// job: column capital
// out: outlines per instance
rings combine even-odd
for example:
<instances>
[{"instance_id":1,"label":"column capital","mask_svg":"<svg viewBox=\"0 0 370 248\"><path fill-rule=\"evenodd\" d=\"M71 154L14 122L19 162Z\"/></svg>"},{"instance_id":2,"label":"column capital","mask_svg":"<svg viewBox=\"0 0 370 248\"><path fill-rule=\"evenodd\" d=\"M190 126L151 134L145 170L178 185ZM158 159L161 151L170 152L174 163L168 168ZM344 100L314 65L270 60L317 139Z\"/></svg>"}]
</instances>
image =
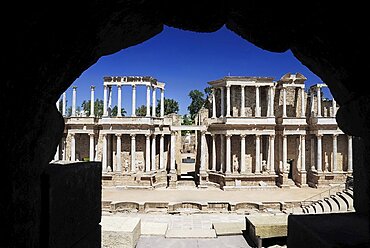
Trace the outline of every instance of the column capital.
<instances>
[{"instance_id":1,"label":"column capital","mask_svg":"<svg viewBox=\"0 0 370 248\"><path fill-rule=\"evenodd\" d=\"M273 139L275 138L275 134L270 134L270 138Z\"/></svg>"},{"instance_id":2,"label":"column capital","mask_svg":"<svg viewBox=\"0 0 370 248\"><path fill-rule=\"evenodd\" d=\"M108 135L105 133L103 133L102 136L105 137Z\"/></svg>"},{"instance_id":3,"label":"column capital","mask_svg":"<svg viewBox=\"0 0 370 248\"><path fill-rule=\"evenodd\" d=\"M232 134L225 134L226 138L231 138L232 136Z\"/></svg>"},{"instance_id":4,"label":"column capital","mask_svg":"<svg viewBox=\"0 0 370 248\"><path fill-rule=\"evenodd\" d=\"M145 134L145 136L148 140L150 138L151 134L149 133L150 134Z\"/></svg>"},{"instance_id":5,"label":"column capital","mask_svg":"<svg viewBox=\"0 0 370 248\"><path fill-rule=\"evenodd\" d=\"M131 138L134 139L135 139L136 135L137 134L130 134Z\"/></svg>"},{"instance_id":6,"label":"column capital","mask_svg":"<svg viewBox=\"0 0 370 248\"><path fill-rule=\"evenodd\" d=\"M136 84L133 84L131 85L133 89L136 89Z\"/></svg>"},{"instance_id":7,"label":"column capital","mask_svg":"<svg viewBox=\"0 0 370 248\"><path fill-rule=\"evenodd\" d=\"M74 137L76 133L70 133L71 137Z\"/></svg>"},{"instance_id":8,"label":"column capital","mask_svg":"<svg viewBox=\"0 0 370 248\"><path fill-rule=\"evenodd\" d=\"M162 133L160 135L162 138L166 135Z\"/></svg>"},{"instance_id":9,"label":"column capital","mask_svg":"<svg viewBox=\"0 0 370 248\"><path fill-rule=\"evenodd\" d=\"M242 139L246 139L244 138L248 135L246 134L240 134L240 136Z\"/></svg>"},{"instance_id":10,"label":"column capital","mask_svg":"<svg viewBox=\"0 0 370 248\"><path fill-rule=\"evenodd\" d=\"M262 86L258 84L257 85L256 83L255 88L260 88Z\"/></svg>"},{"instance_id":11,"label":"column capital","mask_svg":"<svg viewBox=\"0 0 370 248\"><path fill-rule=\"evenodd\" d=\"M104 89L107 89L109 87L106 85L104 85Z\"/></svg>"},{"instance_id":12,"label":"column capital","mask_svg":"<svg viewBox=\"0 0 370 248\"><path fill-rule=\"evenodd\" d=\"M243 89L247 86L244 85L240 85L241 89Z\"/></svg>"},{"instance_id":13,"label":"column capital","mask_svg":"<svg viewBox=\"0 0 370 248\"><path fill-rule=\"evenodd\" d=\"M306 135L307 134L301 134L300 137L301 135L302 139L305 139Z\"/></svg>"},{"instance_id":14,"label":"column capital","mask_svg":"<svg viewBox=\"0 0 370 248\"><path fill-rule=\"evenodd\" d=\"M205 135L207 131L203 130L201 131L201 135Z\"/></svg>"},{"instance_id":15,"label":"column capital","mask_svg":"<svg viewBox=\"0 0 370 248\"><path fill-rule=\"evenodd\" d=\"M215 137L216 135L217 134L211 133L210 132L211 137Z\"/></svg>"},{"instance_id":16,"label":"column capital","mask_svg":"<svg viewBox=\"0 0 370 248\"><path fill-rule=\"evenodd\" d=\"M258 137L258 138L262 135L260 134L255 134L256 138Z\"/></svg>"},{"instance_id":17,"label":"column capital","mask_svg":"<svg viewBox=\"0 0 370 248\"><path fill-rule=\"evenodd\" d=\"M72 89L75 90L77 89L77 86L73 85L75 86L72 86Z\"/></svg>"},{"instance_id":18,"label":"column capital","mask_svg":"<svg viewBox=\"0 0 370 248\"><path fill-rule=\"evenodd\" d=\"M177 135L177 131L171 130L171 135Z\"/></svg>"},{"instance_id":19,"label":"column capital","mask_svg":"<svg viewBox=\"0 0 370 248\"><path fill-rule=\"evenodd\" d=\"M96 135L94 133L90 133L88 134L90 137Z\"/></svg>"},{"instance_id":20,"label":"column capital","mask_svg":"<svg viewBox=\"0 0 370 248\"><path fill-rule=\"evenodd\" d=\"M225 88L230 88L232 86L230 85L225 85Z\"/></svg>"},{"instance_id":21,"label":"column capital","mask_svg":"<svg viewBox=\"0 0 370 248\"><path fill-rule=\"evenodd\" d=\"M90 86L91 90L95 90L95 86L93 85Z\"/></svg>"},{"instance_id":22,"label":"column capital","mask_svg":"<svg viewBox=\"0 0 370 248\"><path fill-rule=\"evenodd\" d=\"M320 137L320 138L324 135L322 134L316 134L316 137Z\"/></svg>"},{"instance_id":23,"label":"column capital","mask_svg":"<svg viewBox=\"0 0 370 248\"><path fill-rule=\"evenodd\" d=\"M339 134L333 134L333 137L337 138Z\"/></svg>"},{"instance_id":24,"label":"column capital","mask_svg":"<svg viewBox=\"0 0 370 248\"><path fill-rule=\"evenodd\" d=\"M154 137L152 138L156 138L157 134L154 133L150 135Z\"/></svg>"},{"instance_id":25,"label":"column capital","mask_svg":"<svg viewBox=\"0 0 370 248\"><path fill-rule=\"evenodd\" d=\"M116 137L121 137L123 135L120 133L115 134Z\"/></svg>"},{"instance_id":26,"label":"column capital","mask_svg":"<svg viewBox=\"0 0 370 248\"><path fill-rule=\"evenodd\" d=\"M121 89L122 85L117 85L117 88Z\"/></svg>"}]
</instances>

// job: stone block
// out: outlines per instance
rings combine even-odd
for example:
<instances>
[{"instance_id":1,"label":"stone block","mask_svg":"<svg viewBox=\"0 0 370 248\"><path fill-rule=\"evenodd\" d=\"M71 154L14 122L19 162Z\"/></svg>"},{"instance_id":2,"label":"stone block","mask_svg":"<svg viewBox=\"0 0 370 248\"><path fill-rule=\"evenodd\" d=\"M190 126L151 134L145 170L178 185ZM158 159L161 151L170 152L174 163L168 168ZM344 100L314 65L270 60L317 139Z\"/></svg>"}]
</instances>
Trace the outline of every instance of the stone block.
<instances>
[{"instance_id":1,"label":"stone block","mask_svg":"<svg viewBox=\"0 0 370 248\"><path fill-rule=\"evenodd\" d=\"M236 235L243 235L243 230L247 229L245 227L245 223L241 222L220 222L216 223L212 223L212 226L215 231L217 236Z\"/></svg>"},{"instance_id":2,"label":"stone block","mask_svg":"<svg viewBox=\"0 0 370 248\"><path fill-rule=\"evenodd\" d=\"M168 229L165 236L167 238L216 238L216 233L214 229Z\"/></svg>"},{"instance_id":3,"label":"stone block","mask_svg":"<svg viewBox=\"0 0 370 248\"><path fill-rule=\"evenodd\" d=\"M119 217L103 216L101 221L102 231L102 247L107 248L135 248L139 238L141 234L141 222L140 218L131 217Z\"/></svg>"},{"instance_id":4,"label":"stone block","mask_svg":"<svg viewBox=\"0 0 370 248\"><path fill-rule=\"evenodd\" d=\"M142 235L153 236L165 236L166 232L167 232L168 224L166 223L160 223L146 222L142 222L141 225L141 233Z\"/></svg>"}]
</instances>

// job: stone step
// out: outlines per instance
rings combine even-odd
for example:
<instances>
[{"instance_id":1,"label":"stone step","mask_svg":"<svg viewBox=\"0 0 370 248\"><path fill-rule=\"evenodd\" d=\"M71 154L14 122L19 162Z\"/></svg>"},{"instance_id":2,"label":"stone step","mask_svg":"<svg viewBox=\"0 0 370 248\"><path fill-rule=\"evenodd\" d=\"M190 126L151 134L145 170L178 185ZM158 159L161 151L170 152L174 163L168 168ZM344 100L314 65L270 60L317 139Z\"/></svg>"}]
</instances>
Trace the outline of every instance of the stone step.
<instances>
[{"instance_id":1,"label":"stone step","mask_svg":"<svg viewBox=\"0 0 370 248\"><path fill-rule=\"evenodd\" d=\"M217 238L215 229L168 229L166 233L165 238Z\"/></svg>"},{"instance_id":2,"label":"stone step","mask_svg":"<svg viewBox=\"0 0 370 248\"><path fill-rule=\"evenodd\" d=\"M242 235L244 230L246 229L245 224L246 223L240 222L219 222L215 223L212 223L212 226L215 231L217 236L236 235Z\"/></svg>"}]
</instances>

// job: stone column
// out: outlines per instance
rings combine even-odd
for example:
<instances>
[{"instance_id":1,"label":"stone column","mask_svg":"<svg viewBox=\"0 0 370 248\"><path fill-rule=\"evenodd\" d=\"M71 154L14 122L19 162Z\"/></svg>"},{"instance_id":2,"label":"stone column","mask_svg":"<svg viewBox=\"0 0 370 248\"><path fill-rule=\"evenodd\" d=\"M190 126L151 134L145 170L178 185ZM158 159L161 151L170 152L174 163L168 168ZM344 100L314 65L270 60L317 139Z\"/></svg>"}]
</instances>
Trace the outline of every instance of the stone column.
<instances>
[{"instance_id":1,"label":"stone column","mask_svg":"<svg viewBox=\"0 0 370 248\"><path fill-rule=\"evenodd\" d=\"M58 99L56 103L56 107L59 113L60 109L59 107L60 103L60 100Z\"/></svg>"},{"instance_id":2,"label":"stone column","mask_svg":"<svg viewBox=\"0 0 370 248\"><path fill-rule=\"evenodd\" d=\"M108 115L111 116L112 106L112 86L108 86L108 103L107 105L109 110L110 108L110 113L109 111Z\"/></svg>"},{"instance_id":3,"label":"stone column","mask_svg":"<svg viewBox=\"0 0 370 248\"><path fill-rule=\"evenodd\" d=\"M222 87L220 88L221 94L221 110L220 117L223 118L224 116L224 110L225 112L224 105L224 87Z\"/></svg>"},{"instance_id":4,"label":"stone column","mask_svg":"<svg viewBox=\"0 0 370 248\"><path fill-rule=\"evenodd\" d=\"M147 134L145 135L146 139L146 144L145 161L145 170L146 172L150 172L150 134Z\"/></svg>"},{"instance_id":5,"label":"stone column","mask_svg":"<svg viewBox=\"0 0 370 248\"><path fill-rule=\"evenodd\" d=\"M160 170L164 169L164 134L161 134L160 137L160 147L159 162L159 168Z\"/></svg>"},{"instance_id":6,"label":"stone column","mask_svg":"<svg viewBox=\"0 0 370 248\"><path fill-rule=\"evenodd\" d=\"M228 134L224 135L226 136L226 174L231 173L231 139L232 135Z\"/></svg>"},{"instance_id":7,"label":"stone column","mask_svg":"<svg viewBox=\"0 0 370 248\"><path fill-rule=\"evenodd\" d=\"M347 171L350 172L354 171L353 170L353 161L352 144L352 136L348 135L348 167Z\"/></svg>"},{"instance_id":8,"label":"stone column","mask_svg":"<svg viewBox=\"0 0 370 248\"><path fill-rule=\"evenodd\" d=\"M63 135L62 140L62 145L61 143L62 147L62 160L65 161L66 159L66 139Z\"/></svg>"},{"instance_id":9,"label":"stone column","mask_svg":"<svg viewBox=\"0 0 370 248\"><path fill-rule=\"evenodd\" d=\"M200 171L205 171L206 169L205 159L207 158L205 158L206 152L207 152L205 148L206 148L206 142L205 131L201 131L201 146L200 163Z\"/></svg>"},{"instance_id":10,"label":"stone column","mask_svg":"<svg viewBox=\"0 0 370 248\"><path fill-rule=\"evenodd\" d=\"M136 117L136 85L132 85L132 111L131 115L132 117Z\"/></svg>"},{"instance_id":11,"label":"stone column","mask_svg":"<svg viewBox=\"0 0 370 248\"><path fill-rule=\"evenodd\" d=\"M317 170L318 172L322 172L322 136L323 135L319 134L317 136Z\"/></svg>"},{"instance_id":12,"label":"stone column","mask_svg":"<svg viewBox=\"0 0 370 248\"><path fill-rule=\"evenodd\" d=\"M107 105L108 101L107 97L108 99L108 91L107 93L108 89L108 86L106 85L104 85L104 91L103 106L103 115L104 117L108 116Z\"/></svg>"},{"instance_id":13,"label":"stone column","mask_svg":"<svg viewBox=\"0 0 370 248\"><path fill-rule=\"evenodd\" d=\"M131 138L131 172L135 172L136 170L136 134L130 134Z\"/></svg>"},{"instance_id":14,"label":"stone column","mask_svg":"<svg viewBox=\"0 0 370 248\"><path fill-rule=\"evenodd\" d=\"M286 172L287 156L287 135L283 135L282 138L283 136L283 153L282 160L283 172Z\"/></svg>"},{"instance_id":15,"label":"stone column","mask_svg":"<svg viewBox=\"0 0 370 248\"><path fill-rule=\"evenodd\" d=\"M333 107L332 105L333 110L333 114L332 117L335 117L336 115L337 109L336 102L336 101L333 97L332 102Z\"/></svg>"},{"instance_id":16,"label":"stone column","mask_svg":"<svg viewBox=\"0 0 370 248\"><path fill-rule=\"evenodd\" d=\"M300 89L301 93L301 118L304 118L305 116L305 98L304 91L304 87L303 87Z\"/></svg>"},{"instance_id":17,"label":"stone column","mask_svg":"<svg viewBox=\"0 0 370 248\"><path fill-rule=\"evenodd\" d=\"M240 172L243 174L247 173L246 172L245 155L246 149L245 142L246 144L245 139L246 135L244 134L242 134L240 135L241 139L241 151L240 168Z\"/></svg>"},{"instance_id":18,"label":"stone column","mask_svg":"<svg viewBox=\"0 0 370 248\"><path fill-rule=\"evenodd\" d=\"M66 92L64 92L62 96L62 113L63 117L66 116Z\"/></svg>"},{"instance_id":19,"label":"stone column","mask_svg":"<svg viewBox=\"0 0 370 248\"><path fill-rule=\"evenodd\" d=\"M90 117L95 117L94 110L94 100L95 102L94 98L95 86L91 86L91 92L90 107Z\"/></svg>"},{"instance_id":20,"label":"stone column","mask_svg":"<svg viewBox=\"0 0 370 248\"><path fill-rule=\"evenodd\" d=\"M305 135L301 135L301 172L305 172L306 170L306 166L305 161L306 163L306 156L305 158L306 152L306 144Z\"/></svg>"},{"instance_id":21,"label":"stone column","mask_svg":"<svg viewBox=\"0 0 370 248\"><path fill-rule=\"evenodd\" d=\"M270 86L270 117L274 117L274 86Z\"/></svg>"},{"instance_id":22,"label":"stone column","mask_svg":"<svg viewBox=\"0 0 370 248\"><path fill-rule=\"evenodd\" d=\"M261 169L260 154L260 147L261 149L260 140L260 135L258 134L256 134L255 147L256 147L255 151L256 149L255 160L255 174L259 174L261 173Z\"/></svg>"},{"instance_id":23,"label":"stone column","mask_svg":"<svg viewBox=\"0 0 370 248\"><path fill-rule=\"evenodd\" d=\"M71 133L71 160L72 162L76 161L76 156L75 158L76 153L75 148L75 134L73 133Z\"/></svg>"},{"instance_id":24,"label":"stone column","mask_svg":"<svg viewBox=\"0 0 370 248\"><path fill-rule=\"evenodd\" d=\"M59 143L56 148L56 152L54 158L55 161L58 161L59 159Z\"/></svg>"},{"instance_id":25,"label":"stone column","mask_svg":"<svg viewBox=\"0 0 370 248\"><path fill-rule=\"evenodd\" d=\"M118 85L117 88L118 92L117 107L117 117L121 117L122 115L121 110L122 102L121 98L122 100L122 96L121 85Z\"/></svg>"},{"instance_id":26,"label":"stone column","mask_svg":"<svg viewBox=\"0 0 370 248\"><path fill-rule=\"evenodd\" d=\"M216 145L215 134L211 134L212 138L212 171L216 171Z\"/></svg>"},{"instance_id":27,"label":"stone column","mask_svg":"<svg viewBox=\"0 0 370 248\"><path fill-rule=\"evenodd\" d=\"M89 161L94 161L94 146L95 148L94 144L95 146L94 141L94 133L90 133L89 136Z\"/></svg>"},{"instance_id":28,"label":"stone column","mask_svg":"<svg viewBox=\"0 0 370 248\"><path fill-rule=\"evenodd\" d=\"M224 172L225 158L225 138L223 134L220 134L220 150L221 154L220 155L220 172Z\"/></svg>"},{"instance_id":29,"label":"stone column","mask_svg":"<svg viewBox=\"0 0 370 248\"><path fill-rule=\"evenodd\" d=\"M73 86L72 89L73 89L72 92L72 117L75 117L76 115L76 108L77 94L76 92L77 86Z\"/></svg>"},{"instance_id":30,"label":"stone column","mask_svg":"<svg viewBox=\"0 0 370 248\"><path fill-rule=\"evenodd\" d=\"M106 134L102 134L103 138L103 145L102 162L102 170L103 172L107 172L107 136Z\"/></svg>"},{"instance_id":31,"label":"stone column","mask_svg":"<svg viewBox=\"0 0 370 248\"><path fill-rule=\"evenodd\" d=\"M117 140L116 149L117 147L116 156L117 156L116 159L117 164L116 168L117 172L121 172L122 171L121 154L121 134L116 134Z\"/></svg>"},{"instance_id":32,"label":"stone column","mask_svg":"<svg viewBox=\"0 0 370 248\"><path fill-rule=\"evenodd\" d=\"M161 93L160 98L160 105L161 103L160 110L160 117L164 118L162 117L164 117L164 112L165 114L164 109L164 103L165 105L164 101L165 103L164 98L164 90L162 87L160 91L161 92L160 95Z\"/></svg>"},{"instance_id":33,"label":"stone column","mask_svg":"<svg viewBox=\"0 0 370 248\"><path fill-rule=\"evenodd\" d=\"M338 172L337 155L337 136L339 135L335 134L334 134L332 138L333 140L333 168L332 172Z\"/></svg>"},{"instance_id":34,"label":"stone column","mask_svg":"<svg viewBox=\"0 0 370 248\"><path fill-rule=\"evenodd\" d=\"M216 101L215 92L215 88L212 88L212 118L216 118Z\"/></svg>"},{"instance_id":35,"label":"stone column","mask_svg":"<svg viewBox=\"0 0 370 248\"><path fill-rule=\"evenodd\" d=\"M317 116L320 117L322 116L321 111L321 88L319 87L317 87Z\"/></svg>"},{"instance_id":36,"label":"stone column","mask_svg":"<svg viewBox=\"0 0 370 248\"><path fill-rule=\"evenodd\" d=\"M260 99L260 92L259 87L261 86L257 85L256 85L255 89L256 93L256 102L255 117L261 117Z\"/></svg>"},{"instance_id":37,"label":"stone column","mask_svg":"<svg viewBox=\"0 0 370 248\"><path fill-rule=\"evenodd\" d=\"M156 136L157 135L153 134L152 141L152 145L151 149L152 147L151 153L152 151L151 158L152 158L151 169L154 172L156 172Z\"/></svg>"},{"instance_id":38,"label":"stone column","mask_svg":"<svg viewBox=\"0 0 370 248\"><path fill-rule=\"evenodd\" d=\"M244 117L245 117L245 86L243 85L241 85L241 115L239 116Z\"/></svg>"},{"instance_id":39,"label":"stone column","mask_svg":"<svg viewBox=\"0 0 370 248\"><path fill-rule=\"evenodd\" d=\"M283 94L283 117L287 117L286 100L286 88L284 87L282 88Z\"/></svg>"},{"instance_id":40,"label":"stone column","mask_svg":"<svg viewBox=\"0 0 370 248\"><path fill-rule=\"evenodd\" d=\"M153 87L152 94L152 117L156 117L156 87Z\"/></svg>"},{"instance_id":41,"label":"stone column","mask_svg":"<svg viewBox=\"0 0 370 248\"><path fill-rule=\"evenodd\" d=\"M175 153L176 149L175 150L176 140L176 133L177 132L173 131L171 133L171 143L170 147L171 145L170 164L170 171L171 173L175 173L176 171L175 165L176 165L175 157Z\"/></svg>"},{"instance_id":42,"label":"stone column","mask_svg":"<svg viewBox=\"0 0 370 248\"><path fill-rule=\"evenodd\" d=\"M226 101L227 99L226 104L226 117L231 117L231 113L230 115L231 109L230 93L230 89L231 87L232 86L228 85L226 87L226 99L227 97Z\"/></svg>"},{"instance_id":43,"label":"stone column","mask_svg":"<svg viewBox=\"0 0 370 248\"><path fill-rule=\"evenodd\" d=\"M310 112L311 110L311 115L312 117L315 109L315 107L314 95L311 89L310 92L310 101L311 107L310 105L311 109Z\"/></svg>"},{"instance_id":44,"label":"stone column","mask_svg":"<svg viewBox=\"0 0 370 248\"><path fill-rule=\"evenodd\" d=\"M150 87L151 86L147 85L146 90L146 117L150 117Z\"/></svg>"},{"instance_id":45,"label":"stone column","mask_svg":"<svg viewBox=\"0 0 370 248\"><path fill-rule=\"evenodd\" d=\"M270 160L270 171L271 173L275 173L275 149L274 151L275 147L274 145L275 139L275 135L270 135L269 140L270 144L269 144Z\"/></svg>"},{"instance_id":46,"label":"stone column","mask_svg":"<svg viewBox=\"0 0 370 248\"><path fill-rule=\"evenodd\" d=\"M315 163L315 140L311 135L311 152L310 156L311 155L310 157L311 169L312 167L316 168Z\"/></svg>"}]
</instances>

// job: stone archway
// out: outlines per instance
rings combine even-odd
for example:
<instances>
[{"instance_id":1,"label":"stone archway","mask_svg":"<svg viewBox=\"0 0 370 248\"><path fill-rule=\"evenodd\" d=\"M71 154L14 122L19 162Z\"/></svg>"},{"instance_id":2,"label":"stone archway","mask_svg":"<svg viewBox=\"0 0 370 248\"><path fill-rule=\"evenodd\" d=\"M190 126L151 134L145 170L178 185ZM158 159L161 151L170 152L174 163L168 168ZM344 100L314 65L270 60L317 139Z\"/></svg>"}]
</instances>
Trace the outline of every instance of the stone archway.
<instances>
[{"instance_id":1,"label":"stone archway","mask_svg":"<svg viewBox=\"0 0 370 248\"><path fill-rule=\"evenodd\" d=\"M359 4L336 3L335 9L330 3L313 2L299 7L292 3L273 2L268 4L258 1L250 1L242 3L229 1L187 1L179 2L142 0L144 1L113 1L109 6L102 2L88 2L82 6L60 3L57 8L47 5L41 6L9 6L3 12L18 14L3 22L3 31L6 35L2 60L4 73L2 83L1 97L3 129L0 139L6 145L2 152L2 171L5 176L1 181L2 203L0 209L3 223L7 228L0 241L3 246L39 247L41 205L40 207L40 175L54 155L57 142L62 137L63 120L55 108L55 101L64 90L85 70L103 56L140 43L159 33L164 25L200 32L212 32L224 25L245 39L266 50L280 52L290 49L299 60L326 82L340 106L337 117L340 127L348 134L362 137L366 148L370 145L368 140L370 124L369 116L370 108L370 94L361 87L369 67L369 62L360 62L362 58L369 58L369 37L360 35L356 30L366 30L366 7ZM354 173L359 173L357 184L357 198L361 197L362 204L355 203L358 212L369 215L369 166L360 166L370 162L370 156L364 152L363 161ZM345 17L351 12L357 14L350 19Z\"/></svg>"}]
</instances>

